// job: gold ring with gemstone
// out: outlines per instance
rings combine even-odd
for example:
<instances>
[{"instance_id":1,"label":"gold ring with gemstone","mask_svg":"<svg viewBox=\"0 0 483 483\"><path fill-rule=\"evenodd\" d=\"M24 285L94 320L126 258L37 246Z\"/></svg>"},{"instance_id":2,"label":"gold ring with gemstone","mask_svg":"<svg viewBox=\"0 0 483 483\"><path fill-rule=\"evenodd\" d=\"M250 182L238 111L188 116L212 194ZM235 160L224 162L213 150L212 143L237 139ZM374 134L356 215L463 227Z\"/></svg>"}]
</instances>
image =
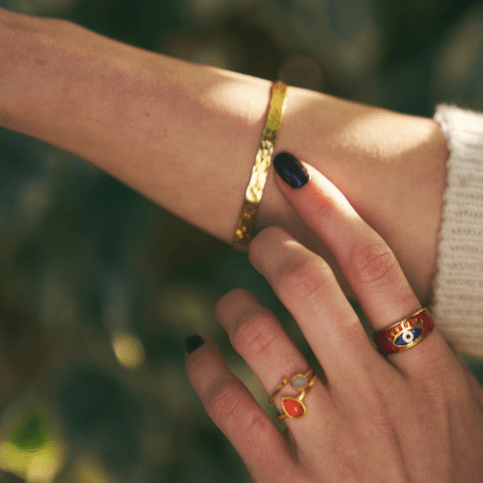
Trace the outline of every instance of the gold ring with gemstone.
<instances>
[{"instance_id":1,"label":"gold ring with gemstone","mask_svg":"<svg viewBox=\"0 0 483 483\"><path fill-rule=\"evenodd\" d=\"M290 383L293 389L301 393L295 397L282 397L282 408L285 413L277 415L279 420L283 420L287 418L297 419L305 415L307 411L306 405L303 400L315 383L319 376L314 372L314 366L305 373L298 373L291 378ZM289 379L285 376L282 381L268 401L273 404L277 396L288 383Z\"/></svg>"}]
</instances>

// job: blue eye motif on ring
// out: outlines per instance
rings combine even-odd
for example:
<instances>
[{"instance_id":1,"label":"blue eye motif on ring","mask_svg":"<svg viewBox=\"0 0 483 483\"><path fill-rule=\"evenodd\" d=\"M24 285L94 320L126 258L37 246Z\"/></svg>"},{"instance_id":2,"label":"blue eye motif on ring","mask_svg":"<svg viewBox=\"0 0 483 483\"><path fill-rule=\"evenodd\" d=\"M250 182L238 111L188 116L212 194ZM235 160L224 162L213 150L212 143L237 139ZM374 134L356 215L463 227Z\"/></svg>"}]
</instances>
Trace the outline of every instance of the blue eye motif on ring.
<instances>
[{"instance_id":1,"label":"blue eye motif on ring","mask_svg":"<svg viewBox=\"0 0 483 483\"><path fill-rule=\"evenodd\" d=\"M414 343L421 336L422 332L422 328L405 328L400 334L394 341L394 344L398 346L406 346Z\"/></svg>"}]
</instances>

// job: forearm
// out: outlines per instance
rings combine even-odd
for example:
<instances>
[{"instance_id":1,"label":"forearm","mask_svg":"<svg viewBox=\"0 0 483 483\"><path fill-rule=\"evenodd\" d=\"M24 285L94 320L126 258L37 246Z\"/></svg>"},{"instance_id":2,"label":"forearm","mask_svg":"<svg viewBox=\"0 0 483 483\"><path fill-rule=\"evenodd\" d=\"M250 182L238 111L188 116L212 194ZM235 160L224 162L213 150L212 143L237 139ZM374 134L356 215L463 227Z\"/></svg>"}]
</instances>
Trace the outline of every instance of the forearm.
<instances>
[{"instance_id":1,"label":"forearm","mask_svg":"<svg viewBox=\"0 0 483 483\"><path fill-rule=\"evenodd\" d=\"M185 62L141 50L107 39L67 22L23 17L0 10L0 84L0 124L59 146L94 164L187 221L228 242L232 241L267 112L271 84L264 80ZM288 88L286 109L275 151L289 151L318 169L339 187L356 209L386 240L395 252L416 292L423 299L428 299L434 267L445 177L446 142L437 125L431 120L403 115L338 99L302 89ZM286 228L301 241L319 253L325 253L322 247L291 209L276 187L270 174L258 214L258 227L275 223Z\"/></svg>"},{"instance_id":2,"label":"forearm","mask_svg":"<svg viewBox=\"0 0 483 483\"><path fill-rule=\"evenodd\" d=\"M64 21L28 18L7 13L18 24L12 27L2 26L2 65L0 102L3 126L49 142L69 151L99 167L177 215L226 241L232 240L244 193L263 128L270 92L270 83L264 80L188 63L138 49L110 40Z\"/></svg>"}]
</instances>

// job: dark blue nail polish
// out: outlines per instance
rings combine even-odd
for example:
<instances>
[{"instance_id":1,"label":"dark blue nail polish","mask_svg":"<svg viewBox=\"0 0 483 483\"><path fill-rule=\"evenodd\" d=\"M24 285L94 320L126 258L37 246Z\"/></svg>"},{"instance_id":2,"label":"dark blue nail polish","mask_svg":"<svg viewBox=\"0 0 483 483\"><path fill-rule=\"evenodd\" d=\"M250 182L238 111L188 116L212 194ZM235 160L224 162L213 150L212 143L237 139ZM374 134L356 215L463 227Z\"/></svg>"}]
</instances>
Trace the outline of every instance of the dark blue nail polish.
<instances>
[{"instance_id":1,"label":"dark blue nail polish","mask_svg":"<svg viewBox=\"0 0 483 483\"><path fill-rule=\"evenodd\" d=\"M282 180L293 188L301 188L309 181L310 177L308 172L305 167L301 164L299 160L289 153L285 152L279 154L275 157L273 162L275 170Z\"/></svg>"},{"instance_id":2,"label":"dark blue nail polish","mask_svg":"<svg viewBox=\"0 0 483 483\"><path fill-rule=\"evenodd\" d=\"M188 353L190 354L193 352L202 345L204 344L204 339L198 335L190 335L185 341L185 346Z\"/></svg>"}]
</instances>

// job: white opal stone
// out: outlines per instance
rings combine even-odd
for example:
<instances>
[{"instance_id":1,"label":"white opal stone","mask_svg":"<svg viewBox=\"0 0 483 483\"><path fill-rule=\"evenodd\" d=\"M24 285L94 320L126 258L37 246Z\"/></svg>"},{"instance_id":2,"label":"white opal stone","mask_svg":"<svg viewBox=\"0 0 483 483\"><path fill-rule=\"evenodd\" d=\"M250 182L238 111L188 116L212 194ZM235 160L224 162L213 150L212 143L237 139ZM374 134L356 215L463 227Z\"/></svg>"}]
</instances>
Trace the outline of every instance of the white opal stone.
<instances>
[{"instance_id":1,"label":"white opal stone","mask_svg":"<svg viewBox=\"0 0 483 483\"><path fill-rule=\"evenodd\" d=\"M297 389L301 389L305 387L307 385L307 381L305 377L300 375L293 378L292 382L292 386Z\"/></svg>"}]
</instances>

